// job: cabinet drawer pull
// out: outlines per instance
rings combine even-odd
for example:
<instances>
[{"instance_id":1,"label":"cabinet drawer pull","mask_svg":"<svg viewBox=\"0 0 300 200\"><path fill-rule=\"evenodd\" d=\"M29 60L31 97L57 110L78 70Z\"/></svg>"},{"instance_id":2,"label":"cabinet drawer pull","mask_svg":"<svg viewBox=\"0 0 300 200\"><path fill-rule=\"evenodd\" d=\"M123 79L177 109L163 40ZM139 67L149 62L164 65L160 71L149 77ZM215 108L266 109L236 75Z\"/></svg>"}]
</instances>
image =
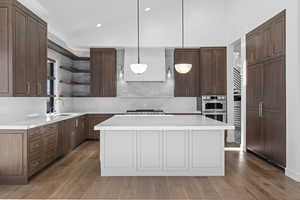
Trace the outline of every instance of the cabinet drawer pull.
<instances>
[{"instance_id":1,"label":"cabinet drawer pull","mask_svg":"<svg viewBox=\"0 0 300 200\"><path fill-rule=\"evenodd\" d=\"M32 161L32 166L35 167L39 165L41 163L38 161L34 161L33 163Z\"/></svg>"},{"instance_id":2,"label":"cabinet drawer pull","mask_svg":"<svg viewBox=\"0 0 300 200\"><path fill-rule=\"evenodd\" d=\"M27 82L26 85L27 94L30 94L31 86L30 87L30 82Z\"/></svg>"},{"instance_id":3,"label":"cabinet drawer pull","mask_svg":"<svg viewBox=\"0 0 300 200\"><path fill-rule=\"evenodd\" d=\"M41 95L41 83L39 81L37 86L38 88L38 95Z\"/></svg>"}]
</instances>

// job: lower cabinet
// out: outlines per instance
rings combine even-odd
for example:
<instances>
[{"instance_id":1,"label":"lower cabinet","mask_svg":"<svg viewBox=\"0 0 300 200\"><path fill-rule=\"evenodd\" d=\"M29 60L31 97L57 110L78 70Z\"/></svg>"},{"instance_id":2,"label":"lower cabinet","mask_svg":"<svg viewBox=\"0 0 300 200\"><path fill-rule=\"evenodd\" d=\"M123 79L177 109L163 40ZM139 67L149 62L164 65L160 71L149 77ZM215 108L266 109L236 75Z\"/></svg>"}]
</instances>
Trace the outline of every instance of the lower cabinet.
<instances>
[{"instance_id":1,"label":"lower cabinet","mask_svg":"<svg viewBox=\"0 0 300 200\"><path fill-rule=\"evenodd\" d=\"M56 159L58 156L57 152L58 146L58 125L56 124L53 124L45 126L29 130L28 135L28 176L31 176Z\"/></svg>"},{"instance_id":2,"label":"lower cabinet","mask_svg":"<svg viewBox=\"0 0 300 200\"><path fill-rule=\"evenodd\" d=\"M64 156L87 139L86 116L81 116L81 117L70 119L55 123L23 131L15 130L0 130L0 185L2 184L9 185L24 184L28 183L28 179L43 169L58 158Z\"/></svg>"},{"instance_id":3,"label":"lower cabinet","mask_svg":"<svg viewBox=\"0 0 300 200\"><path fill-rule=\"evenodd\" d=\"M79 145L86 140L86 120L85 116L66 120L62 122L60 122L59 135L60 141L59 152L60 156L62 156L68 153L78 146Z\"/></svg>"},{"instance_id":4,"label":"lower cabinet","mask_svg":"<svg viewBox=\"0 0 300 200\"><path fill-rule=\"evenodd\" d=\"M66 155L82 143L87 139L95 139L99 137L99 133L94 132L93 129L95 125L100 123L113 116L114 115L85 115L79 117L65 120L55 123L27 130L0 130L0 185L2 184L9 185L24 184L28 183L28 179L43 169L58 158Z\"/></svg>"},{"instance_id":5,"label":"lower cabinet","mask_svg":"<svg viewBox=\"0 0 300 200\"><path fill-rule=\"evenodd\" d=\"M95 126L100 123L112 117L113 115L94 114L90 114L90 116L89 114L87 118L88 120L88 132L87 139L99 139L99 131L94 131L94 126Z\"/></svg>"}]
</instances>

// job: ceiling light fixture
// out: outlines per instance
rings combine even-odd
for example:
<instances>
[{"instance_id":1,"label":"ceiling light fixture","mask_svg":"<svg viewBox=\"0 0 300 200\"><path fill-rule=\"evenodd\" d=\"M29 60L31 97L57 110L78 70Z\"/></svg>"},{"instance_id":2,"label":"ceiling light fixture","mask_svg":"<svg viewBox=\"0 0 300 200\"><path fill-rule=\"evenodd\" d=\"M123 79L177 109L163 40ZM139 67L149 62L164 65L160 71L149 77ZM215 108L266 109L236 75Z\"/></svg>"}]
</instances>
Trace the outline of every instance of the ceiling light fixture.
<instances>
[{"instance_id":1,"label":"ceiling light fixture","mask_svg":"<svg viewBox=\"0 0 300 200\"><path fill-rule=\"evenodd\" d=\"M97 24L96 27L98 28L102 27L102 24Z\"/></svg>"},{"instance_id":2,"label":"ceiling light fixture","mask_svg":"<svg viewBox=\"0 0 300 200\"><path fill-rule=\"evenodd\" d=\"M147 70L148 66L147 64L141 64L140 61L140 0L137 0L137 46L138 54L137 63L135 64L131 64L130 67L131 69L134 73L139 75L144 73Z\"/></svg>"},{"instance_id":3,"label":"ceiling light fixture","mask_svg":"<svg viewBox=\"0 0 300 200\"><path fill-rule=\"evenodd\" d=\"M190 72L192 68L192 64L186 63L177 63L179 64L175 64L175 68L178 73L182 74L186 74ZM184 0L182 0L182 48L184 48L184 41L185 37L184 32L185 34L184 29Z\"/></svg>"},{"instance_id":4,"label":"ceiling light fixture","mask_svg":"<svg viewBox=\"0 0 300 200\"><path fill-rule=\"evenodd\" d=\"M148 7L146 9L145 7L145 12L148 12L152 10L150 9L152 8Z\"/></svg>"}]
</instances>

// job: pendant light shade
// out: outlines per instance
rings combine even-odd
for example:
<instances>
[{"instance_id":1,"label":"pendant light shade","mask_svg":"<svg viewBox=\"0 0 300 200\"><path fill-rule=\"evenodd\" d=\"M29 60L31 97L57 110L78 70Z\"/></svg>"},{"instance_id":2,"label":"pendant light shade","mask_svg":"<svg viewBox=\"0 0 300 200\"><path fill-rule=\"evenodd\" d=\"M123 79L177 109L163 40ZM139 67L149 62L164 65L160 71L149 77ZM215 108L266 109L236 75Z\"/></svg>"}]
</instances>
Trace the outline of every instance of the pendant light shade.
<instances>
[{"instance_id":1,"label":"pendant light shade","mask_svg":"<svg viewBox=\"0 0 300 200\"><path fill-rule=\"evenodd\" d=\"M186 63L177 63L179 64L175 64L175 69L178 73L182 74L186 74L190 72L192 68L192 64ZM182 0L182 48L184 48L185 31L184 30L184 0Z\"/></svg>"},{"instance_id":2,"label":"pendant light shade","mask_svg":"<svg viewBox=\"0 0 300 200\"><path fill-rule=\"evenodd\" d=\"M130 67L132 71L133 73L134 71L134 73L139 75L145 73L148 67L148 65L146 64L131 64Z\"/></svg>"},{"instance_id":3,"label":"pendant light shade","mask_svg":"<svg viewBox=\"0 0 300 200\"><path fill-rule=\"evenodd\" d=\"M148 65L146 64L141 64L140 61L140 0L137 0L137 37L138 35L137 40L138 57L137 61L139 61L135 64L131 64L130 67L133 73L140 75L147 71Z\"/></svg>"},{"instance_id":4,"label":"pendant light shade","mask_svg":"<svg viewBox=\"0 0 300 200\"><path fill-rule=\"evenodd\" d=\"M186 64L182 63L180 64L176 64L175 67L176 71L181 74L186 74L190 72L192 68L192 64Z\"/></svg>"}]
</instances>

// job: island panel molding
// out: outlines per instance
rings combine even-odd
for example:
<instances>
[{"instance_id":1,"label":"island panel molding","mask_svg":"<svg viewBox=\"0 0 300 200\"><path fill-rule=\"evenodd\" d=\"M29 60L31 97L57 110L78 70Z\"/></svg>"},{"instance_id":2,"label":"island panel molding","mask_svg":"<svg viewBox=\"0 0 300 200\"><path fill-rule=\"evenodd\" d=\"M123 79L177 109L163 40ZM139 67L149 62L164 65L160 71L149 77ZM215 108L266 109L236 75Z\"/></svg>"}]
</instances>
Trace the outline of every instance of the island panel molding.
<instances>
[{"instance_id":1,"label":"island panel molding","mask_svg":"<svg viewBox=\"0 0 300 200\"><path fill-rule=\"evenodd\" d=\"M140 130L140 131L132 130L134 131L101 131L100 144L100 152L101 176L225 176L224 163L224 131L194 131L190 130L180 131L157 130L149 131Z\"/></svg>"},{"instance_id":2,"label":"island panel molding","mask_svg":"<svg viewBox=\"0 0 300 200\"><path fill-rule=\"evenodd\" d=\"M94 129L100 131L100 154L101 176L225 176L224 153L224 136L225 130L230 130L235 128L227 124L206 118L203 116L175 116L171 115L159 116L133 116L119 115L111 118L95 126Z\"/></svg>"}]
</instances>

